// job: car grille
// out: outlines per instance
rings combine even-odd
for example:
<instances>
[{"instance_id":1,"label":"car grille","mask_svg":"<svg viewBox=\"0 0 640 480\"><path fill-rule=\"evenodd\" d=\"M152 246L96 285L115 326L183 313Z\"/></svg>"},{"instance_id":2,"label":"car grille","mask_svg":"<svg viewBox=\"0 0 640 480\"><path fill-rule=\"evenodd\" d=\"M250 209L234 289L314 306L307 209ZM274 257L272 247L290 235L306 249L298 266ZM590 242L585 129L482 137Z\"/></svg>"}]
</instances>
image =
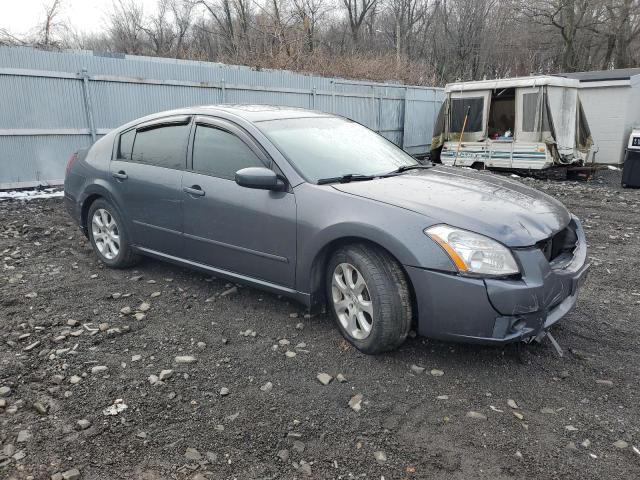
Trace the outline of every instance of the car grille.
<instances>
[{"instance_id":1,"label":"car grille","mask_svg":"<svg viewBox=\"0 0 640 480\"><path fill-rule=\"evenodd\" d=\"M573 259L573 253L577 245L578 238L575 230L575 226L572 221L567 227L549 238L538 243L537 246L542 252L547 260L554 266L561 268Z\"/></svg>"}]
</instances>

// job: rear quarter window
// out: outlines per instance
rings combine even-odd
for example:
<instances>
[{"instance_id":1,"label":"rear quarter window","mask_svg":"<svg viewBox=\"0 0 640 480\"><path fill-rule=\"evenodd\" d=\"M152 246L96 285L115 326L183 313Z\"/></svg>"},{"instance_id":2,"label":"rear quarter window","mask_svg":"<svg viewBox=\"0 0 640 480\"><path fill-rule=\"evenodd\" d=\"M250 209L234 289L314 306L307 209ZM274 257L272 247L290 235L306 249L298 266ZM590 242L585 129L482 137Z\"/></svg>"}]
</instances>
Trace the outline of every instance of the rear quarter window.
<instances>
[{"instance_id":1,"label":"rear quarter window","mask_svg":"<svg viewBox=\"0 0 640 480\"><path fill-rule=\"evenodd\" d=\"M126 132L120 135L119 139L117 155L117 159L131 160L132 156L132 152L135 135L136 131L134 129Z\"/></svg>"}]
</instances>

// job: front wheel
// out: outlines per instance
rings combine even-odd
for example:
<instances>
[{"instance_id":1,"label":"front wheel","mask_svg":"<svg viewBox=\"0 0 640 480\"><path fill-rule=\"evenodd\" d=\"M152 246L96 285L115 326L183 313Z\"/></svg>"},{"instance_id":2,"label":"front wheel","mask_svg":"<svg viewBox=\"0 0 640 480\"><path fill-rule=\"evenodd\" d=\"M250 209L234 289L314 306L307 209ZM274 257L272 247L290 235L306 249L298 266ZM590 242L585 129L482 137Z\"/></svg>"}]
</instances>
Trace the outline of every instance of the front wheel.
<instances>
[{"instance_id":1,"label":"front wheel","mask_svg":"<svg viewBox=\"0 0 640 480\"><path fill-rule=\"evenodd\" d=\"M327 297L332 314L343 336L363 353L373 354L394 349L403 343L410 329L412 314L411 300L405 275L400 266L389 254L379 248L363 244L355 244L341 248L333 254L327 265L326 278Z\"/></svg>"},{"instance_id":2,"label":"front wheel","mask_svg":"<svg viewBox=\"0 0 640 480\"><path fill-rule=\"evenodd\" d=\"M133 251L126 231L121 218L117 211L110 203L103 199L98 199L90 206L87 218L89 237L94 250L102 262L108 266L114 268L125 268L133 265L138 261L139 257Z\"/></svg>"}]
</instances>

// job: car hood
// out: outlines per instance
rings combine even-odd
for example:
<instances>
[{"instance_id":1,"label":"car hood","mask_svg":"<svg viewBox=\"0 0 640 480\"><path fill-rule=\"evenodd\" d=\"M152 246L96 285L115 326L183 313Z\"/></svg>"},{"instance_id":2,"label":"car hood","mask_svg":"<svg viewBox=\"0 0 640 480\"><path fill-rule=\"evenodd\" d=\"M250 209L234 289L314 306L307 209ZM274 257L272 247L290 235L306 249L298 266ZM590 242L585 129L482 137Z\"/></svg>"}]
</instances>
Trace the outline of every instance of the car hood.
<instances>
[{"instance_id":1,"label":"car hood","mask_svg":"<svg viewBox=\"0 0 640 480\"><path fill-rule=\"evenodd\" d=\"M530 246L553 235L567 226L571 216L562 203L543 193L514 181L493 174L476 172L459 168L438 166L425 170L413 170L400 175L368 181L363 181L332 185L336 190L404 208L429 217L431 224L444 223L488 236L512 247Z\"/></svg>"}]
</instances>

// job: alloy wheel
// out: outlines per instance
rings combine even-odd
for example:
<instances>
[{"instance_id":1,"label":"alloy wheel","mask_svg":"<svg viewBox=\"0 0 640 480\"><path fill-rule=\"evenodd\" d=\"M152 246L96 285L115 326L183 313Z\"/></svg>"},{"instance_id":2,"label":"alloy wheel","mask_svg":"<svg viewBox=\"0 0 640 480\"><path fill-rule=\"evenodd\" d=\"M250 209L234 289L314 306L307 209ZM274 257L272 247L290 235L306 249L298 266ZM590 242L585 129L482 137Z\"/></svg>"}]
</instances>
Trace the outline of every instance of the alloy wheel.
<instances>
[{"instance_id":1,"label":"alloy wheel","mask_svg":"<svg viewBox=\"0 0 640 480\"><path fill-rule=\"evenodd\" d=\"M95 211L92 218L92 233L95 244L100 254L107 260L113 260L118 254L120 250L120 233L119 228L115 219L108 210L100 208Z\"/></svg>"},{"instance_id":2,"label":"alloy wheel","mask_svg":"<svg viewBox=\"0 0 640 480\"><path fill-rule=\"evenodd\" d=\"M345 331L354 338L360 340L367 338L371 334L374 313L372 300L365 280L361 273L352 265L348 263L341 263L336 266L332 278L332 300L337 317Z\"/></svg>"}]
</instances>

